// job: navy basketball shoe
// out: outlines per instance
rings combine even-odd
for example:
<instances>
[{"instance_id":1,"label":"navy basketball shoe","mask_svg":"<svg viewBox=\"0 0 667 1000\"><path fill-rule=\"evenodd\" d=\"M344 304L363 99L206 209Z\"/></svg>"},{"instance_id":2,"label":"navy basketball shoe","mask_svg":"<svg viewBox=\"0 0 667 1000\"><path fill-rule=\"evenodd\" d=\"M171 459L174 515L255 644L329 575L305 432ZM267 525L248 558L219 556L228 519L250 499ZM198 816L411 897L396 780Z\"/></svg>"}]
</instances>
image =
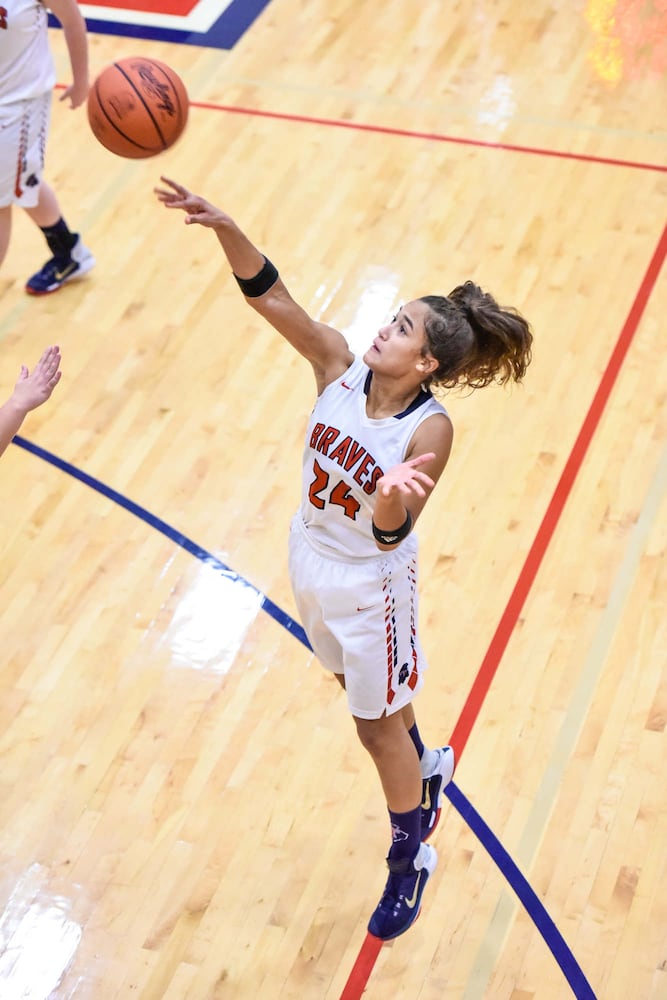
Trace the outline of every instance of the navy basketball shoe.
<instances>
[{"instance_id":1,"label":"navy basketball shoe","mask_svg":"<svg viewBox=\"0 0 667 1000\"><path fill-rule=\"evenodd\" d=\"M83 244L78 234L76 241L67 257L52 257L27 282L25 289L31 295L44 295L57 291L66 283L87 274L94 266L96 262L94 257L90 250Z\"/></svg>"},{"instance_id":2,"label":"navy basketball shoe","mask_svg":"<svg viewBox=\"0 0 667 1000\"><path fill-rule=\"evenodd\" d=\"M387 858L389 876L382 896L368 924L369 932L382 940L390 940L407 931L417 918L421 908L421 899L424 888L437 863L437 853L432 846L421 843L416 856L411 860L406 858L396 861Z\"/></svg>"}]
</instances>

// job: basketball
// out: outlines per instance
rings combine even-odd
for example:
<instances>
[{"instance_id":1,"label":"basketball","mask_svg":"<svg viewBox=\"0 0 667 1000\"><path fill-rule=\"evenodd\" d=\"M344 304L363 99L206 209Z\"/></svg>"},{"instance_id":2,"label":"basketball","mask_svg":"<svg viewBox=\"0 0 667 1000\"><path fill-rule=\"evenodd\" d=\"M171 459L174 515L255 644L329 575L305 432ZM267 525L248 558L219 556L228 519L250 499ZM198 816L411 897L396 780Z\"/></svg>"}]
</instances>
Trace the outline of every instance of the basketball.
<instances>
[{"instance_id":1,"label":"basketball","mask_svg":"<svg viewBox=\"0 0 667 1000\"><path fill-rule=\"evenodd\" d=\"M171 147L182 134L187 123L189 100L185 86L176 72L165 64L155 59L142 57L129 57L118 60L104 69L94 81L89 92L87 106L88 118L93 134L106 149L119 156L136 159L152 157Z\"/></svg>"}]
</instances>

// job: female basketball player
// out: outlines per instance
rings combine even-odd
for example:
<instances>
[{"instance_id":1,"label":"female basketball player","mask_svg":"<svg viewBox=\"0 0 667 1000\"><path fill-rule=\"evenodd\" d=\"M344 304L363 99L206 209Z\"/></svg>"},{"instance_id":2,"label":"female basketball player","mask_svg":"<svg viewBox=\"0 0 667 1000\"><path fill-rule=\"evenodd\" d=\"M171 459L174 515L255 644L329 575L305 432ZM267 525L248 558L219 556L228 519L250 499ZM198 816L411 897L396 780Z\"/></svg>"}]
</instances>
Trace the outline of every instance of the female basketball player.
<instances>
[{"instance_id":1,"label":"female basketball player","mask_svg":"<svg viewBox=\"0 0 667 1000\"><path fill-rule=\"evenodd\" d=\"M12 204L20 205L42 231L52 256L27 282L26 289L30 294L44 294L56 291L65 283L90 271L95 263L94 257L83 244L79 235L71 232L63 219L55 192L42 180L46 138L48 134L55 70L48 39L47 5L61 23L70 58L73 82L63 93L60 100L69 99L71 108L76 108L86 100L89 89L87 35L86 25L75 0L48 0L48 4L33 0L13 0L0 8L0 129L2 133L0 148L0 266L4 260L10 241Z\"/></svg>"},{"instance_id":2,"label":"female basketball player","mask_svg":"<svg viewBox=\"0 0 667 1000\"><path fill-rule=\"evenodd\" d=\"M354 357L341 332L314 320L293 300L274 267L226 214L174 181L162 178L166 187L155 189L160 203L186 212L185 222L213 229L247 302L312 364L318 394L306 432L301 506L290 527L289 568L298 610L315 654L343 685L360 740L377 768L387 802L392 830L387 886L369 924L369 932L386 941L406 931L418 915L423 888L437 861L435 849L425 842L438 820L443 786L452 778L454 761L451 747L427 751L421 741L411 702L421 686L426 665L417 633L417 544L412 530L447 462L452 444L452 424L443 406L434 399L430 387L483 386L495 381L521 380L530 361L532 336L528 323L513 310L502 310L493 298L469 281L445 296L428 296L409 301L378 333L363 357Z\"/></svg>"},{"instance_id":3,"label":"female basketball player","mask_svg":"<svg viewBox=\"0 0 667 1000\"><path fill-rule=\"evenodd\" d=\"M49 399L61 376L59 367L61 359L60 351L57 346L51 346L46 348L31 373L25 365L21 365L21 370L13 392L6 402L0 406L0 456L4 452L14 436L21 426L28 412L36 408Z\"/></svg>"}]
</instances>

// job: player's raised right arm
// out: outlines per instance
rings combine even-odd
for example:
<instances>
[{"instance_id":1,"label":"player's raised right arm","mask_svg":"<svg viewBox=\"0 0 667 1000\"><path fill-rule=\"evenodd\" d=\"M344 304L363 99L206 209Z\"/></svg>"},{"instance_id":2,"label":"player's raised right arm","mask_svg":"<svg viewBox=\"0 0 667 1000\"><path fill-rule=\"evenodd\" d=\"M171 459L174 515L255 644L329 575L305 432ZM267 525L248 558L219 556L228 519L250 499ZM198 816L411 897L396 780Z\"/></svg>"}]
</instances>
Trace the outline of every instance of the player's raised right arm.
<instances>
[{"instance_id":1,"label":"player's raised right arm","mask_svg":"<svg viewBox=\"0 0 667 1000\"><path fill-rule=\"evenodd\" d=\"M199 224L214 231L225 254L235 277L248 303L261 315L298 351L310 362L314 369L319 391L344 372L354 359L343 335L333 328L313 320L303 308L292 298L274 266L254 245L229 215L169 178L161 177L162 182L168 187L155 189L158 200L168 208L176 208L184 211L186 224Z\"/></svg>"}]
</instances>

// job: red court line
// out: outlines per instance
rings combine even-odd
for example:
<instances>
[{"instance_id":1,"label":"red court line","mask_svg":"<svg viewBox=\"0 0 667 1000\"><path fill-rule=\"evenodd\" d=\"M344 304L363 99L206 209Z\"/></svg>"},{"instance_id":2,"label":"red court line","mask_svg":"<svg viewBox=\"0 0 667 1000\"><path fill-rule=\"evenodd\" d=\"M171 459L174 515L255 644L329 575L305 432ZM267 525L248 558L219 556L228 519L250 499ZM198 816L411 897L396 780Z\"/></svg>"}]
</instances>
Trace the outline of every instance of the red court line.
<instances>
[{"instance_id":1,"label":"red court line","mask_svg":"<svg viewBox=\"0 0 667 1000\"><path fill-rule=\"evenodd\" d=\"M667 224L664 229L580 430L533 543L460 715L450 741L459 760L510 638L558 523L571 489L580 470L595 431L599 423L667 254ZM381 943L368 933L339 1000L360 1000L381 948Z\"/></svg>"},{"instance_id":2,"label":"red court line","mask_svg":"<svg viewBox=\"0 0 667 1000\"><path fill-rule=\"evenodd\" d=\"M230 106L207 102L191 101L191 107L237 114L299 123L319 125L400 137L494 149L583 162L627 167L637 169L667 173L667 165L633 161L554 150L547 148L534 147L451 136L440 133L425 132L336 119L331 119L234 106Z\"/></svg>"},{"instance_id":3,"label":"red court line","mask_svg":"<svg viewBox=\"0 0 667 1000\"><path fill-rule=\"evenodd\" d=\"M515 627L524 604L555 530L570 492L582 465L595 431L599 423L667 253L667 229L666 225L644 277L575 442L533 543L460 715L451 740L459 760L499 663Z\"/></svg>"},{"instance_id":4,"label":"red court line","mask_svg":"<svg viewBox=\"0 0 667 1000\"><path fill-rule=\"evenodd\" d=\"M383 945L382 941L367 932L366 938L353 967L345 987L339 1000L358 1000L362 993L373 969L374 965Z\"/></svg>"},{"instance_id":5,"label":"red court line","mask_svg":"<svg viewBox=\"0 0 667 1000\"><path fill-rule=\"evenodd\" d=\"M197 6L199 0L102 0L102 3L92 3L91 8L102 7L112 8L132 12L138 11L155 14L161 14L185 16L191 12L193 8ZM101 17L100 12L93 10L91 17Z\"/></svg>"},{"instance_id":6,"label":"red court line","mask_svg":"<svg viewBox=\"0 0 667 1000\"><path fill-rule=\"evenodd\" d=\"M535 147L452 136L441 133L425 132L364 123L279 112L200 101L190 101L190 107L206 110L219 111L246 116L306 124L311 124L357 131L459 145L500 150L602 165L618 166L646 171L667 173L667 165L582 154L539 147ZM67 85L58 83L55 89L63 89Z\"/></svg>"}]
</instances>

